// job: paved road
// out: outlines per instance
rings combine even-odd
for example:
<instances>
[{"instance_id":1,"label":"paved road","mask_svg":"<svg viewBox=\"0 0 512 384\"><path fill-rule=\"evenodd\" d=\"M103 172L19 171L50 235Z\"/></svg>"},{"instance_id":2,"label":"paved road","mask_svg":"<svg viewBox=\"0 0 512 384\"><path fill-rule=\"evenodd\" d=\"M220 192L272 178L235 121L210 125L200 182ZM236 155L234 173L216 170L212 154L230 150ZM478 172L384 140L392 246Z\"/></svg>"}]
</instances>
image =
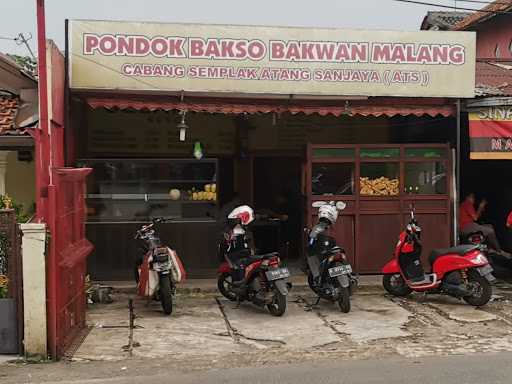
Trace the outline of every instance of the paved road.
<instances>
[{"instance_id":1,"label":"paved road","mask_svg":"<svg viewBox=\"0 0 512 384\"><path fill-rule=\"evenodd\" d=\"M162 369L151 376L135 376L118 378L51 382L55 384L133 384L139 383L164 384L190 384L194 383L211 384L236 384L240 383L249 384L263 383L268 384L307 384L311 383L320 384L378 384L382 383L405 384L430 384L434 383L451 384L510 384L512 374L512 353L493 354L464 356L436 357L416 359L393 358L395 359L321 362L311 362L295 365L270 366L261 368L244 368L217 370L188 374L173 374Z\"/></svg>"}]
</instances>

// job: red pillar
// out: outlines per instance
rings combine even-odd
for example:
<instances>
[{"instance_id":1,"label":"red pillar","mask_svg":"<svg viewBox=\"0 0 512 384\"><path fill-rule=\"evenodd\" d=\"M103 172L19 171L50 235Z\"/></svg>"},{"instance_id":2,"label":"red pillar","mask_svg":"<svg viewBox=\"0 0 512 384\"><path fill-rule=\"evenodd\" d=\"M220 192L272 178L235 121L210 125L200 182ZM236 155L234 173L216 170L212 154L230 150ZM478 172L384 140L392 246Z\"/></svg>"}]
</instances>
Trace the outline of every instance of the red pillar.
<instances>
[{"instance_id":1,"label":"red pillar","mask_svg":"<svg viewBox=\"0 0 512 384\"><path fill-rule=\"evenodd\" d=\"M51 180L52 158L48 98L47 49L45 25L45 7L44 0L36 0L37 18L38 67L39 105L39 124L36 136L36 188L36 210L37 219L47 223L50 234L54 234L56 214L55 194ZM48 343L51 356L57 359L57 276L55 242L50 240L50 250L47 260L47 313Z\"/></svg>"}]
</instances>

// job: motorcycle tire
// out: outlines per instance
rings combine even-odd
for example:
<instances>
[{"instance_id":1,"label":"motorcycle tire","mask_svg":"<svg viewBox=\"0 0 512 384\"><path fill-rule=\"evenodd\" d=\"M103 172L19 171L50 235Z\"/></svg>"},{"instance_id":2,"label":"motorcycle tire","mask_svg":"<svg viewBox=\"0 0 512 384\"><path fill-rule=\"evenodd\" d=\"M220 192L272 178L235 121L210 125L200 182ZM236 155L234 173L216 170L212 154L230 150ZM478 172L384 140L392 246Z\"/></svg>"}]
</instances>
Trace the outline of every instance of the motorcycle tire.
<instances>
[{"instance_id":1,"label":"motorcycle tire","mask_svg":"<svg viewBox=\"0 0 512 384\"><path fill-rule=\"evenodd\" d=\"M227 299L231 301L237 301L237 296L229 287L232 283L232 278L231 274L227 273L223 273L219 275L217 285L219 292Z\"/></svg>"},{"instance_id":2,"label":"motorcycle tire","mask_svg":"<svg viewBox=\"0 0 512 384\"><path fill-rule=\"evenodd\" d=\"M492 294L492 287L488 280L477 272L471 269L468 273L468 282L470 286L472 285L474 289L478 289L480 293L462 297L464 301L469 304L476 307L482 306L488 303L491 298Z\"/></svg>"},{"instance_id":3,"label":"motorcycle tire","mask_svg":"<svg viewBox=\"0 0 512 384\"><path fill-rule=\"evenodd\" d=\"M286 296L282 294L275 288L273 288L273 291L274 295L272 304L268 304L267 307L270 313L274 316L279 317L283 315L285 313L287 304L286 300Z\"/></svg>"},{"instance_id":4,"label":"motorcycle tire","mask_svg":"<svg viewBox=\"0 0 512 384\"><path fill-rule=\"evenodd\" d=\"M341 290L340 294L338 298L338 304L340 308L340 310L344 313L349 313L351 309L350 295L350 291L349 287L345 288L341 288Z\"/></svg>"},{"instance_id":5,"label":"motorcycle tire","mask_svg":"<svg viewBox=\"0 0 512 384\"><path fill-rule=\"evenodd\" d=\"M383 285L386 291L391 294L398 297L406 297L412 293L412 289L408 286L403 278L400 274L385 274L383 277ZM393 278L397 280L394 284L392 280Z\"/></svg>"},{"instance_id":6,"label":"motorcycle tire","mask_svg":"<svg viewBox=\"0 0 512 384\"><path fill-rule=\"evenodd\" d=\"M160 275L159 282L159 294L164 314L169 315L172 313L173 307L172 297L171 280L169 275Z\"/></svg>"},{"instance_id":7,"label":"motorcycle tire","mask_svg":"<svg viewBox=\"0 0 512 384\"><path fill-rule=\"evenodd\" d=\"M314 293L318 295L319 293L319 291L314 281L314 278L312 273L310 271L308 274L308 284L310 288Z\"/></svg>"}]
</instances>

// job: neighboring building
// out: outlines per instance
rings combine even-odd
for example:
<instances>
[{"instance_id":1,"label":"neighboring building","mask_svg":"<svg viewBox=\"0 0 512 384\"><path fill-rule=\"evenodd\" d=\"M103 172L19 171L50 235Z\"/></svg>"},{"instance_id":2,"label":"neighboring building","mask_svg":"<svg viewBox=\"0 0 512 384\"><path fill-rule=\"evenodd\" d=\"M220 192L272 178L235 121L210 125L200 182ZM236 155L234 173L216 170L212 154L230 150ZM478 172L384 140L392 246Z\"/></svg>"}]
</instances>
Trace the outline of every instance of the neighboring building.
<instances>
[{"instance_id":1,"label":"neighboring building","mask_svg":"<svg viewBox=\"0 0 512 384\"><path fill-rule=\"evenodd\" d=\"M453 27L454 31L477 31L477 60L486 59L504 61L508 60L512 62L512 0L497 0L485 7L480 11L470 15Z\"/></svg>"},{"instance_id":2,"label":"neighboring building","mask_svg":"<svg viewBox=\"0 0 512 384\"><path fill-rule=\"evenodd\" d=\"M7 194L14 198L17 202L22 204L28 213L32 213L35 197L34 139L29 135L29 128L36 124L38 119L37 98L37 81L33 76L27 73L15 62L7 56L0 53L0 194Z\"/></svg>"},{"instance_id":3,"label":"neighboring building","mask_svg":"<svg viewBox=\"0 0 512 384\"><path fill-rule=\"evenodd\" d=\"M507 213L512 209L512 179L508 176L512 171L512 159L512 0L497 0L484 7L480 11L471 13L447 30L458 31L476 31L476 53L475 98L465 102L462 122L461 143L461 193L474 192L490 201L484 220L493 224L500 239L507 249L512 249L512 239L504 224ZM443 12L430 12L424 19L421 29L442 29L441 17L434 14L452 14Z\"/></svg>"},{"instance_id":4,"label":"neighboring building","mask_svg":"<svg viewBox=\"0 0 512 384\"><path fill-rule=\"evenodd\" d=\"M472 13L460 12L429 11L423 20L421 27L421 30L444 31L450 30L457 24L467 17Z\"/></svg>"}]
</instances>

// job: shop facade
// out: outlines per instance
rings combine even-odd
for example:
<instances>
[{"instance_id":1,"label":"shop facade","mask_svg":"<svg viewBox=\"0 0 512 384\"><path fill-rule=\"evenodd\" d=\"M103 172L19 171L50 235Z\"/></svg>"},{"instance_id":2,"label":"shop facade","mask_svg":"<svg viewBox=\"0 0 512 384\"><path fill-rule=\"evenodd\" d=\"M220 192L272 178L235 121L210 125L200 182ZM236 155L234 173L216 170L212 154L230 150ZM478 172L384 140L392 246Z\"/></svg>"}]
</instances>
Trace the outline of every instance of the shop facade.
<instances>
[{"instance_id":1,"label":"shop facade","mask_svg":"<svg viewBox=\"0 0 512 384\"><path fill-rule=\"evenodd\" d=\"M412 205L424 227L426 248L448 246L453 239L454 165L456 141L457 99L474 96L474 37L472 33L343 31L294 28L72 21L69 28L70 152L67 159L75 165L92 168L87 194L87 235L96 248L89 258L89 271L95 279L130 279L137 249L131 237L137 228L152 217L163 216L175 219L161 228L162 237L178 250L192 276L212 276L218 263L216 247L226 206L236 201L250 203L261 216L254 228L257 248L263 251L278 249L288 261L301 258L303 229L316 219L311 203L317 200L344 200L348 205L334 231L359 273L377 273L389 256Z\"/></svg>"}]
</instances>

